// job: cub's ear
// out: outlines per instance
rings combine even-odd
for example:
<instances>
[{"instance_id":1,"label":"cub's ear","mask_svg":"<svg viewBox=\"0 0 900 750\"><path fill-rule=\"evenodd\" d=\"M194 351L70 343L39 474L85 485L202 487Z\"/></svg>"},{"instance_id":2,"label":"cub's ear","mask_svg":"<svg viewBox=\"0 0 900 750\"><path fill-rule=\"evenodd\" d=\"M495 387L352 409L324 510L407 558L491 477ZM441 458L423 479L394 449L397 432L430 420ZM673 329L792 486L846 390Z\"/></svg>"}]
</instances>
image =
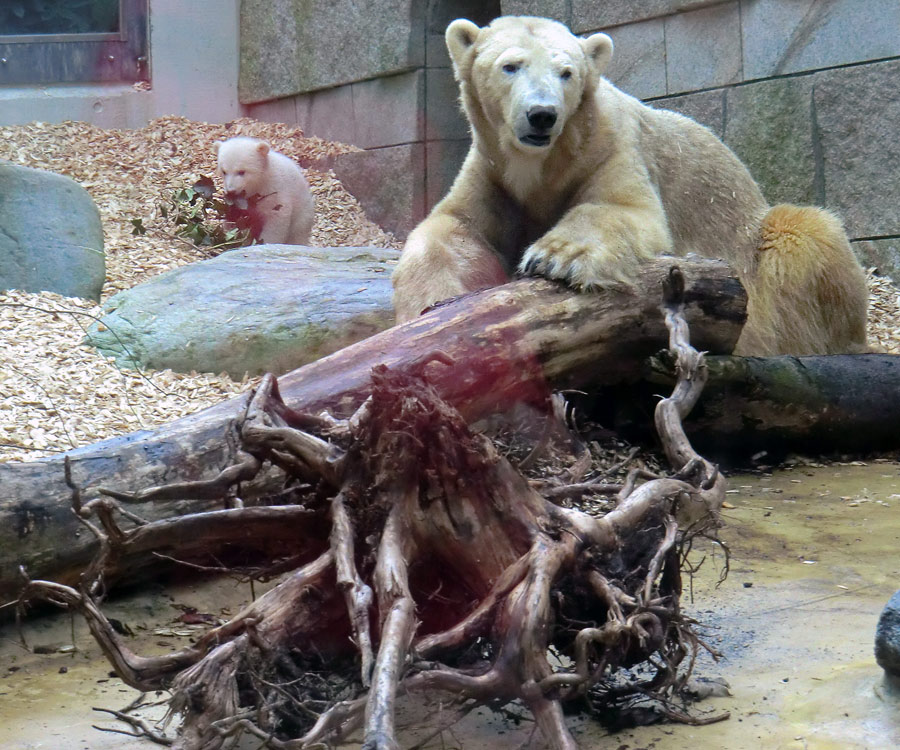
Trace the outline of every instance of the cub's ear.
<instances>
[{"instance_id":1,"label":"cub's ear","mask_svg":"<svg viewBox=\"0 0 900 750\"><path fill-rule=\"evenodd\" d=\"M603 75L612 57L613 51L613 41L609 36L603 33L597 33L580 40L583 49L589 60L592 61L599 75Z\"/></svg>"},{"instance_id":2,"label":"cub's ear","mask_svg":"<svg viewBox=\"0 0 900 750\"><path fill-rule=\"evenodd\" d=\"M220 148L224 143L224 141L215 141L213 144L214 151L217 155L220 149Z\"/></svg>"},{"instance_id":3,"label":"cub's ear","mask_svg":"<svg viewBox=\"0 0 900 750\"><path fill-rule=\"evenodd\" d=\"M270 148L269 144L265 142L259 142L256 146L256 150L260 155L264 157L268 155Z\"/></svg>"},{"instance_id":4,"label":"cub's ear","mask_svg":"<svg viewBox=\"0 0 900 750\"><path fill-rule=\"evenodd\" d=\"M466 19L457 19L448 26L445 35L446 44L455 68L459 68L466 53L474 44L481 29L474 23Z\"/></svg>"}]
</instances>

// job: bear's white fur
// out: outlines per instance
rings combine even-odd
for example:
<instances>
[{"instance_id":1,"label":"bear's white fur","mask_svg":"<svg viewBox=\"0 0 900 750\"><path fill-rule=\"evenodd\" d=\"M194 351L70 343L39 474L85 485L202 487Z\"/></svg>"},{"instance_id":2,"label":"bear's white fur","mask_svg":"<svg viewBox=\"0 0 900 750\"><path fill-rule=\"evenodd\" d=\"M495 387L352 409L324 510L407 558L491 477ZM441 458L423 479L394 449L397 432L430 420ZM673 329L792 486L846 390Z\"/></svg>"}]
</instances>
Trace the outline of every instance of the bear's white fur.
<instances>
[{"instance_id":1,"label":"bear's white fur","mask_svg":"<svg viewBox=\"0 0 900 750\"><path fill-rule=\"evenodd\" d=\"M769 206L746 168L710 130L676 113L653 109L612 86L601 76L612 55L612 40L603 33L579 39L558 22L530 17L502 17L483 28L461 18L447 28L446 39L472 133L473 145L449 193L409 236L393 276L397 321L409 320L439 300L507 281L515 270L563 279L582 290L630 282L642 261L663 254L721 257L732 264L748 291L748 319L735 351L746 354L859 352L865 345L867 290L863 272L837 219L822 209L787 205Z\"/></svg>"},{"instance_id":2,"label":"bear's white fur","mask_svg":"<svg viewBox=\"0 0 900 750\"><path fill-rule=\"evenodd\" d=\"M260 197L254 208L261 220L260 241L269 244L308 244L314 220L314 204L309 185L300 167L290 158L271 149L268 143L257 139L240 136L215 144L218 161L218 173L222 180L226 196L230 199Z\"/></svg>"}]
</instances>

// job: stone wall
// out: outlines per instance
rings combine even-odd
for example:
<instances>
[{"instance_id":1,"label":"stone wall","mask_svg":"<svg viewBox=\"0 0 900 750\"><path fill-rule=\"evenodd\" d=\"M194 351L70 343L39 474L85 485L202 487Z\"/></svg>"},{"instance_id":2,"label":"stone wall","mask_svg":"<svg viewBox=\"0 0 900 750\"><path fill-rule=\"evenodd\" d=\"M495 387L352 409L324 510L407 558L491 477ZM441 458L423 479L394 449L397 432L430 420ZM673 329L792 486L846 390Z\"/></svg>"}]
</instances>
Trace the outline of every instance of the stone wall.
<instances>
[{"instance_id":1,"label":"stone wall","mask_svg":"<svg viewBox=\"0 0 900 750\"><path fill-rule=\"evenodd\" d=\"M404 3L366 3L366 19L336 21L355 2L333 0L319 17L317 0L243 0L241 94L244 102L283 97L250 107L255 116L299 123L309 133L349 142L370 150L370 155L348 160L361 198L373 217L402 234L446 191L469 142L442 38L447 22L462 15L482 24L500 13L542 15L563 21L578 34L604 30L612 36L617 47L608 76L616 85L655 106L678 110L711 127L748 165L770 200L822 204L841 214L862 258L900 279L900 142L895 133L900 117L900 6L897 0L503 0L499 2L415 0ZM351 35L343 48L327 50L329 27ZM304 8L306 22L297 14L272 18L261 12L263 8ZM274 69L261 75L267 64L249 62L263 45ZM329 61L327 72L309 73L310 58ZM279 38L295 40L286 59ZM296 46L300 39L312 40L312 47ZM371 39L386 38L389 49ZM277 29L292 30L280 38Z\"/></svg>"},{"instance_id":2,"label":"stone wall","mask_svg":"<svg viewBox=\"0 0 900 750\"><path fill-rule=\"evenodd\" d=\"M483 25L501 13L500 2L472 0L414 0L359 3L353 0L242 0L240 97L250 115L263 120L296 123L307 133L356 145L367 151L338 158L333 167L346 186L358 196L372 219L404 237L448 188L468 147L468 129L457 104L457 93L443 39L444 30L452 19L465 16Z\"/></svg>"}]
</instances>

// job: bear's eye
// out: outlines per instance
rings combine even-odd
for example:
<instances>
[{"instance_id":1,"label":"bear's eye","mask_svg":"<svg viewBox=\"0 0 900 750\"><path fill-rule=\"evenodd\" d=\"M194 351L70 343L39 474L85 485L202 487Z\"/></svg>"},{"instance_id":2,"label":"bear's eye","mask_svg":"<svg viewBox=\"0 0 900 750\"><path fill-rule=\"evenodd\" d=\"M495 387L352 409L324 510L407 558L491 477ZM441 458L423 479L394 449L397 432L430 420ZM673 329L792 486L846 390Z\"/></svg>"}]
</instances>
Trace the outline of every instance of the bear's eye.
<instances>
[{"instance_id":1,"label":"bear's eye","mask_svg":"<svg viewBox=\"0 0 900 750\"><path fill-rule=\"evenodd\" d=\"M237 173L238 176L244 176L245 174L245 170L239 170Z\"/></svg>"},{"instance_id":2,"label":"bear's eye","mask_svg":"<svg viewBox=\"0 0 900 750\"><path fill-rule=\"evenodd\" d=\"M560 78L565 81L569 80L572 76L572 71L567 69L560 73Z\"/></svg>"},{"instance_id":3,"label":"bear's eye","mask_svg":"<svg viewBox=\"0 0 900 750\"><path fill-rule=\"evenodd\" d=\"M502 66L503 71L508 74L513 74L517 72L519 68L519 65L512 63L507 63Z\"/></svg>"}]
</instances>

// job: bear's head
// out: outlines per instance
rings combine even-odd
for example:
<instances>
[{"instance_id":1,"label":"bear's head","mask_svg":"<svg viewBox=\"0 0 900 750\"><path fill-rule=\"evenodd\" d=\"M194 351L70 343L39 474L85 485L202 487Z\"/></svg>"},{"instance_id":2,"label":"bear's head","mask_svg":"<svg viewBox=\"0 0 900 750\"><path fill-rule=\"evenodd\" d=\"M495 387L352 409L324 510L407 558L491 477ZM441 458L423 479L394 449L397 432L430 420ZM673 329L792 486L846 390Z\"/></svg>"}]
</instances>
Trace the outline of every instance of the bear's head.
<instances>
[{"instance_id":1,"label":"bear's head","mask_svg":"<svg viewBox=\"0 0 900 750\"><path fill-rule=\"evenodd\" d=\"M248 137L236 137L226 141L215 143L218 166L217 171L222 180L226 197L248 197L261 193L265 188L270 148L269 143Z\"/></svg>"},{"instance_id":2,"label":"bear's head","mask_svg":"<svg viewBox=\"0 0 900 750\"><path fill-rule=\"evenodd\" d=\"M467 19L457 19L448 26L445 37L466 112L476 133L485 138L495 138L502 151L515 150L542 154L550 149L580 106L585 93L594 91L612 55L613 43L608 35L600 33L582 39L575 36L561 23L541 18L509 16L496 19L483 29Z\"/></svg>"}]
</instances>

